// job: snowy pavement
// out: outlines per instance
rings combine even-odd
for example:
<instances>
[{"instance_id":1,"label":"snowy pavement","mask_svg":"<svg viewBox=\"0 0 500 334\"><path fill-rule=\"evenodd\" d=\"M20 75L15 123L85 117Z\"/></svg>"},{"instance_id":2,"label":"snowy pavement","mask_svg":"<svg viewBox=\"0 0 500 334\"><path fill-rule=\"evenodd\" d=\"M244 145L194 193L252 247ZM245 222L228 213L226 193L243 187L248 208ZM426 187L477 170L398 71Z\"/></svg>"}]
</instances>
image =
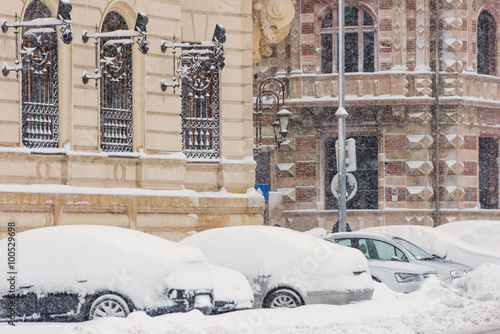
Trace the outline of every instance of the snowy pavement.
<instances>
[{"instance_id":1,"label":"snowy pavement","mask_svg":"<svg viewBox=\"0 0 500 334\"><path fill-rule=\"evenodd\" d=\"M310 305L292 309L262 309L242 311L213 316L206 316L197 311L181 314L171 314L152 318L141 312L132 313L127 319L107 318L81 323L62 324L58 323L17 323L15 328L6 324L0 324L0 334L33 334L167 334L187 333L194 334L257 333L262 334L287 333L354 333L382 334L387 333L416 333L420 334L437 333L453 334L500 333L500 265L484 264L466 276L449 283L445 283L434 278L425 283L421 290L407 295L393 292L381 284L377 284L373 300L359 303L340 306L324 305Z\"/></svg>"}]
</instances>

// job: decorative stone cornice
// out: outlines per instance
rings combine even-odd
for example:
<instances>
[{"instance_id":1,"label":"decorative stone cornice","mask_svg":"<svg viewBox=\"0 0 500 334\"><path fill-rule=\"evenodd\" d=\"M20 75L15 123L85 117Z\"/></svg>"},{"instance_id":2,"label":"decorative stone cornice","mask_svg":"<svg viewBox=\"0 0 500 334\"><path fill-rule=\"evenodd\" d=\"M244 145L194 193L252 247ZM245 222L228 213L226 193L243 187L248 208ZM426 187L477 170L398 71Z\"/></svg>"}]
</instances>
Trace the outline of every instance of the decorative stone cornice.
<instances>
[{"instance_id":1,"label":"decorative stone cornice","mask_svg":"<svg viewBox=\"0 0 500 334\"><path fill-rule=\"evenodd\" d=\"M257 73L257 62L261 59L261 55L270 56L272 53L271 45L277 43L285 38L289 34L290 28L290 24L294 17L295 13L295 0L253 0L252 14L253 24L253 71Z\"/></svg>"}]
</instances>

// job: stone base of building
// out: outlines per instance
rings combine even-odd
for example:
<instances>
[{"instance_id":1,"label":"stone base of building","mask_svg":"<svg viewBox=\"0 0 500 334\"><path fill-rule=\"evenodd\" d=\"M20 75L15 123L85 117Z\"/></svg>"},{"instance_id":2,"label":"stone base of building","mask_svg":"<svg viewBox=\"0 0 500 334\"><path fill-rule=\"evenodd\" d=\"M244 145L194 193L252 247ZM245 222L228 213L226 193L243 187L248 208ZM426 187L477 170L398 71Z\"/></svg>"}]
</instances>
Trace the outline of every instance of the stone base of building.
<instances>
[{"instance_id":1,"label":"stone base of building","mask_svg":"<svg viewBox=\"0 0 500 334\"><path fill-rule=\"evenodd\" d=\"M258 213L262 210L262 197L251 189L245 194L228 193L227 191L213 192L198 192L187 190L158 191L129 188L91 188L51 185L34 185L32 186L17 186L11 191L12 186L5 186L0 189L0 239L7 236L7 222L15 222L17 232L30 229L58 225L75 225L82 224L109 225L139 230L176 241L188 236L190 232L232 225L263 225L263 216Z\"/></svg>"},{"instance_id":2,"label":"stone base of building","mask_svg":"<svg viewBox=\"0 0 500 334\"><path fill-rule=\"evenodd\" d=\"M396 225L413 225L434 226L434 210L405 210L395 211L373 210L347 210L347 222L353 231L370 227ZM334 210L304 210L302 211L284 211L281 226L300 231L307 231L314 228L323 228L328 230L332 230L333 225L338 221L338 211ZM495 220L500 221L500 210L441 210L439 220L441 224L457 221L468 220Z\"/></svg>"}]
</instances>

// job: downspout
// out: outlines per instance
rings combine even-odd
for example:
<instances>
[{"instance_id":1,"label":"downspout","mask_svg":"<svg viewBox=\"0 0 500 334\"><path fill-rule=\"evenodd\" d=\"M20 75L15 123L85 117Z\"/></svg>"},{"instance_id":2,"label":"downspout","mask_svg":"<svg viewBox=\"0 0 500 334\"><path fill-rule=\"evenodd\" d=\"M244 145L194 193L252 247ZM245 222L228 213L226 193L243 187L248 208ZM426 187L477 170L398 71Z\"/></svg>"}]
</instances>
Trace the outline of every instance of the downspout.
<instances>
[{"instance_id":1,"label":"downspout","mask_svg":"<svg viewBox=\"0 0 500 334\"><path fill-rule=\"evenodd\" d=\"M440 55L439 46L441 38L440 21L440 17L439 13L440 9L439 0L434 0L435 4L434 20L435 24L435 30L434 34L435 38L435 68L433 88L434 94L434 114L432 128L434 142L433 163L434 167L433 180L434 204L433 219L433 226L436 227L440 225L440 193L439 188L440 168L439 164L440 160L440 89L440 63L439 65Z\"/></svg>"}]
</instances>

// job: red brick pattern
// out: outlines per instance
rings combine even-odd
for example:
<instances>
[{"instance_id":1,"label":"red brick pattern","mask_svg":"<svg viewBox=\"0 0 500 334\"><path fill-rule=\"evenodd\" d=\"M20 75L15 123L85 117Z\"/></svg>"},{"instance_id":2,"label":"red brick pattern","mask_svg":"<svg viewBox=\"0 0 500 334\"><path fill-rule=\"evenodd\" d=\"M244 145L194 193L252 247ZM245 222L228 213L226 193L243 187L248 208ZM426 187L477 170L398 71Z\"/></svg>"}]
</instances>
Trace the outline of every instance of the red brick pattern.
<instances>
[{"instance_id":1,"label":"red brick pattern","mask_svg":"<svg viewBox=\"0 0 500 334\"><path fill-rule=\"evenodd\" d=\"M469 176L477 176L478 174L478 163L474 161L465 161L464 164L464 175Z\"/></svg>"},{"instance_id":2,"label":"red brick pattern","mask_svg":"<svg viewBox=\"0 0 500 334\"><path fill-rule=\"evenodd\" d=\"M464 136L464 149L473 150L477 150L477 137L475 136Z\"/></svg>"},{"instance_id":3,"label":"red brick pattern","mask_svg":"<svg viewBox=\"0 0 500 334\"><path fill-rule=\"evenodd\" d=\"M404 176L405 174L405 162L401 161L393 161L389 162L386 162L385 167L385 171L386 175L399 176Z\"/></svg>"},{"instance_id":4,"label":"red brick pattern","mask_svg":"<svg viewBox=\"0 0 500 334\"><path fill-rule=\"evenodd\" d=\"M296 190L296 202L315 202L317 199L317 192L315 188L303 188L297 187Z\"/></svg>"},{"instance_id":5,"label":"red brick pattern","mask_svg":"<svg viewBox=\"0 0 500 334\"><path fill-rule=\"evenodd\" d=\"M295 173L296 171L296 177L316 177L316 163L314 162L297 162L296 164L296 168Z\"/></svg>"},{"instance_id":6,"label":"red brick pattern","mask_svg":"<svg viewBox=\"0 0 500 334\"><path fill-rule=\"evenodd\" d=\"M316 150L316 141L314 137L300 137L295 139L296 145L295 147L296 151L302 152L307 151L311 152Z\"/></svg>"},{"instance_id":7,"label":"red brick pattern","mask_svg":"<svg viewBox=\"0 0 500 334\"><path fill-rule=\"evenodd\" d=\"M405 148L405 136L403 135L386 135L384 138L384 145L386 150L404 150Z\"/></svg>"},{"instance_id":8,"label":"red brick pattern","mask_svg":"<svg viewBox=\"0 0 500 334\"><path fill-rule=\"evenodd\" d=\"M406 189L404 188L397 188L398 190L398 194L397 201L406 201ZM392 188L388 187L389 188L385 188L385 201L387 202L391 202L392 200Z\"/></svg>"}]
</instances>

